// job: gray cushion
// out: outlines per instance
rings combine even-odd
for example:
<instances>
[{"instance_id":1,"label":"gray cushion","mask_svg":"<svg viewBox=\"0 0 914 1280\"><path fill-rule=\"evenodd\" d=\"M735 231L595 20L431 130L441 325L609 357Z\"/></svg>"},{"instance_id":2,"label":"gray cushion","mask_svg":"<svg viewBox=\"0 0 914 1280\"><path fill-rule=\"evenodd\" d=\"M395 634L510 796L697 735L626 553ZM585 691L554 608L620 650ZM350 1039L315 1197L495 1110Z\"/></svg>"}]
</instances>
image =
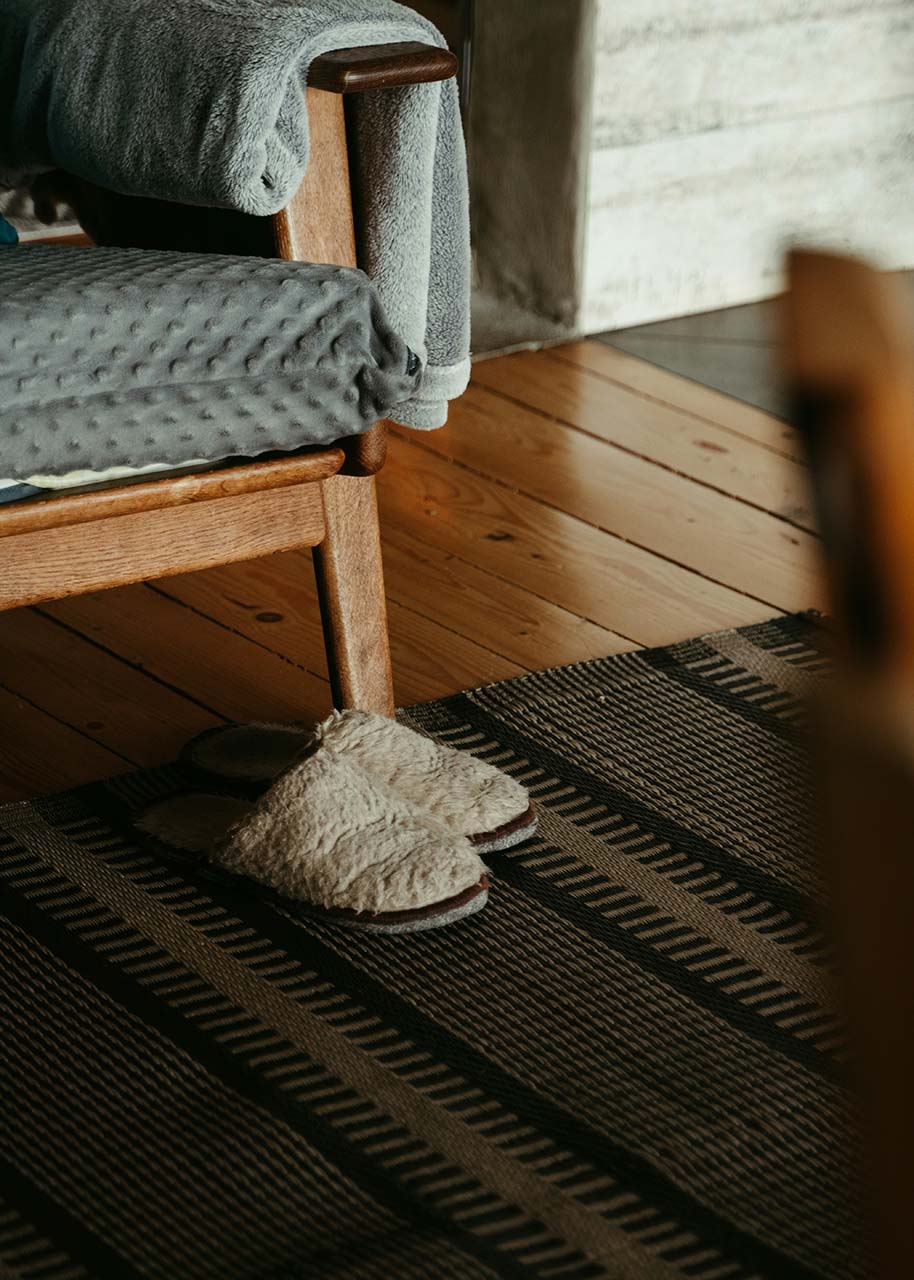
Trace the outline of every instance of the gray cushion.
<instances>
[{"instance_id":1,"label":"gray cushion","mask_svg":"<svg viewBox=\"0 0 914 1280\"><path fill-rule=\"evenodd\" d=\"M421 376L416 359L387 323L374 290L364 273L350 269L255 258L114 249L39 246L0 249L0 476L16 479L114 467L138 467L291 449L361 433L415 393Z\"/></svg>"}]
</instances>

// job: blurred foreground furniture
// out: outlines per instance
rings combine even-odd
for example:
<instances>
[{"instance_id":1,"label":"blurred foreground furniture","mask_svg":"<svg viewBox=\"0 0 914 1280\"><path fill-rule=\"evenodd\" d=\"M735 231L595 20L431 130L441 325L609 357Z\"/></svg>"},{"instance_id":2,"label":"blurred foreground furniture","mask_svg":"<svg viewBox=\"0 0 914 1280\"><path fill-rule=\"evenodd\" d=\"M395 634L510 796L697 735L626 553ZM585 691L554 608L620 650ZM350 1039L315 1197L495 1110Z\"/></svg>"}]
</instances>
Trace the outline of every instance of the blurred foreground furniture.
<instances>
[{"instance_id":1,"label":"blurred foreground furniture","mask_svg":"<svg viewBox=\"0 0 914 1280\"><path fill-rule=\"evenodd\" d=\"M0 508L3 574L0 580L0 610L255 557L299 546L312 546L334 703L392 714L394 706L374 475L386 460L386 425L381 423L362 435L339 441L337 446L281 458ZM306 91L311 139L310 164L297 194L283 211L268 218L120 196L63 174L51 175L36 184L36 203L52 214L56 199L71 203L93 242L116 246L243 254L356 266L356 242L347 148L344 94L446 79L456 74L456 60L447 51L415 43L332 51L313 62Z\"/></svg>"},{"instance_id":2,"label":"blurred foreground furniture","mask_svg":"<svg viewBox=\"0 0 914 1280\"><path fill-rule=\"evenodd\" d=\"M831 606L837 625L836 679L820 715L823 859L834 895L836 923L843 950L855 1051L870 1135L881 1280L914 1276L914 827L914 379L908 354L912 339L892 280L851 259L800 252L791 259L787 322L789 372L795 397L797 422L808 442L825 545Z\"/></svg>"}]
</instances>

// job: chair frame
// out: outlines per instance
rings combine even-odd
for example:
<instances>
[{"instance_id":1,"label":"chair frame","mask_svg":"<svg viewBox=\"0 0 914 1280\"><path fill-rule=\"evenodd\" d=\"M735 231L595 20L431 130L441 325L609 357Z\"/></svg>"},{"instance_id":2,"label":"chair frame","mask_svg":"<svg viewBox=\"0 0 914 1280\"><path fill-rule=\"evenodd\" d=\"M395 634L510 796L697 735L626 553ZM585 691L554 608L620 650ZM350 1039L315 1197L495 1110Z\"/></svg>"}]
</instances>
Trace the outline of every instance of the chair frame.
<instances>
[{"instance_id":1,"label":"chair frame","mask_svg":"<svg viewBox=\"0 0 914 1280\"><path fill-rule=\"evenodd\" d=\"M377 503L374 476L385 461L387 425L381 422L362 435L285 457L0 507L0 611L303 547L312 547L334 705L393 714L394 702ZM345 94L450 78L456 71L456 59L445 50L413 43L334 51L313 62L306 92L311 140L310 163L297 194L270 222L274 253L283 260L358 265L344 106Z\"/></svg>"},{"instance_id":2,"label":"chair frame","mask_svg":"<svg viewBox=\"0 0 914 1280\"><path fill-rule=\"evenodd\" d=\"M839 946L843 1001L849 1016L854 1079L865 1123L865 1200L877 1251L876 1272L883 1280L907 1280L914 1272L914 1099L914 962L911 944L914 909L914 509L914 374L906 309L896 281L853 259L824 253L795 252L789 262L790 291L784 305L785 371L795 399L795 420L806 440L814 481L833 628L834 676L817 710L815 739L821 869L829 892L831 924Z\"/></svg>"}]
</instances>

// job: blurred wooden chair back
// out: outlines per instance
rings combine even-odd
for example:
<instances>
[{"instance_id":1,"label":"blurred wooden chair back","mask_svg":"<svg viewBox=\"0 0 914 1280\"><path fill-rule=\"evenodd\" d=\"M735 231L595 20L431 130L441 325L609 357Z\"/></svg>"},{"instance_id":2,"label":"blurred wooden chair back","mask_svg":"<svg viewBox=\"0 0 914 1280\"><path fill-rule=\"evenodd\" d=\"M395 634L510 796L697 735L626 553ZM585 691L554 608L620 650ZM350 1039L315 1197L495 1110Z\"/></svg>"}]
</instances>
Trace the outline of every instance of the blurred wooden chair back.
<instances>
[{"instance_id":1,"label":"blurred wooden chair back","mask_svg":"<svg viewBox=\"0 0 914 1280\"><path fill-rule=\"evenodd\" d=\"M826 877L834 897L834 916L842 952L855 1061L869 1133L870 1171L881 1277L914 1277L914 378L909 357L914 337L906 321L897 282L856 260L823 254L795 253L789 261L790 290L785 307L787 365L797 425L807 441L818 508L835 639L836 676L818 720L818 757L822 804L821 847Z\"/></svg>"}]
</instances>

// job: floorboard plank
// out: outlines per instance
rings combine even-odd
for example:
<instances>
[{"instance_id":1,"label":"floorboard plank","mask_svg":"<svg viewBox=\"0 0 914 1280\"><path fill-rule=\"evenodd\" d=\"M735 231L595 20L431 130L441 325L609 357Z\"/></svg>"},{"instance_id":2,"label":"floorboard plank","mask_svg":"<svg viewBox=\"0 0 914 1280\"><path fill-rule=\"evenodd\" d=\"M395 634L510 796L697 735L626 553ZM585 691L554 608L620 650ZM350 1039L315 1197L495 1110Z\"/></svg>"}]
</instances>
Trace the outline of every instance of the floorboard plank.
<instances>
[{"instance_id":1,"label":"floorboard plank","mask_svg":"<svg viewBox=\"0 0 914 1280\"><path fill-rule=\"evenodd\" d=\"M788 521L809 524L796 436L773 417L603 344L587 341L544 352L482 363L444 432L395 434L379 484L396 689L400 704L427 700L496 679L762 620L780 609L809 607L819 600L811 535ZM0 618L0 747L0 797L8 799L64 787L172 756L186 737L223 718L314 721L326 714L331 701L310 555L298 551L59 602Z\"/></svg>"},{"instance_id":2,"label":"floorboard plank","mask_svg":"<svg viewBox=\"0 0 914 1280\"><path fill-rule=\"evenodd\" d=\"M159 589L271 651L313 671L326 672L317 596L309 553L293 552L222 568L218 570L168 579L158 584ZM397 699L401 705L441 697L474 684L522 673L526 668L476 642L471 636L456 634L439 620L418 615L411 608L395 607L400 603L394 595L389 602L391 646Z\"/></svg>"},{"instance_id":3,"label":"floorboard plank","mask_svg":"<svg viewBox=\"0 0 914 1280\"><path fill-rule=\"evenodd\" d=\"M75 597L43 606L47 612L193 699L214 714L231 719L315 720L326 714L330 706L329 685L322 679L206 618L148 586L136 585L88 596Z\"/></svg>"},{"instance_id":4,"label":"floorboard plank","mask_svg":"<svg viewBox=\"0 0 914 1280\"><path fill-rule=\"evenodd\" d=\"M477 384L492 392L503 395L655 463L788 520L810 531L815 529L806 467L752 440L735 435L716 424L699 420L673 406L649 400L635 390L609 382L596 372L576 364L525 352L480 367ZM461 412L484 393L472 387L460 405Z\"/></svg>"},{"instance_id":5,"label":"floorboard plank","mask_svg":"<svg viewBox=\"0 0 914 1280\"><path fill-rule=\"evenodd\" d=\"M399 706L446 696L460 690L524 674L525 668L394 601L388 601L395 694ZM409 662L401 660L409 652Z\"/></svg>"},{"instance_id":6,"label":"floorboard plank","mask_svg":"<svg viewBox=\"0 0 914 1280\"><path fill-rule=\"evenodd\" d=\"M0 686L0 802L17 801L52 790L59 790L77 786L129 770L130 764L119 756L90 740L19 696Z\"/></svg>"},{"instance_id":7,"label":"floorboard plank","mask_svg":"<svg viewBox=\"0 0 914 1280\"><path fill-rule=\"evenodd\" d=\"M160 764L172 758L186 738L220 722L217 717L38 611L23 609L0 615L0 673L6 686L94 741L138 765Z\"/></svg>"},{"instance_id":8,"label":"floorboard plank","mask_svg":"<svg viewBox=\"0 0 914 1280\"><path fill-rule=\"evenodd\" d=\"M636 391L651 400L672 406L703 420L707 421L801 463L806 462L801 440L792 426L753 406L742 403L711 388L637 358L594 339L587 339L549 349L549 358L576 364L598 374L607 380ZM486 367L484 362L476 368L481 371Z\"/></svg>"},{"instance_id":9,"label":"floorboard plank","mask_svg":"<svg viewBox=\"0 0 914 1280\"><path fill-rule=\"evenodd\" d=\"M662 644L712 630L757 621L772 616L772 608L714 583L549 506L457 467L430 450L396 436L391 440L390 463L378 476L383 525L405 529L421 541L433 544L639 644Z\"/></svg>"},{"instance_id":10,"label":"floorboard plank","mask_svg":"<svg viewBox=\"0 0 914 1280\"><path fill-rule=\"evenodd\" d=\"M158 591L298 665L329 684L318 600L310 551L290 551L257 560L222 566L199 573L170 577L155 584Z\"/></svg>"},{"instance_id":11,"label":"floorboard plank","mask_svg":"<svg viewBox=\"0 0 914 1280\"><path fill-rule=\"evenodd\" d=\"M491 396L488 403L468 397L453 411L448 426L423 438L422 447L505 484L638 546L781 610L800 610L820 603L816 538L768 514L683 478L583 433L572 431L526 408Z\"/></svg>"},{"instance_id":12,"label":"floorboard plank","mask_svg":"<svg viewBox=\"0 0 914 1280\"><path fill-rule=\"evenodd\" d=\"M630 650L633 642L470 563L458 555L424 541L402 527L389 521L382 530L388 595L393 600L446 625L451 630L471 637L493 652L501 654L531 671Z\"/></svg>"}]
</instances>

